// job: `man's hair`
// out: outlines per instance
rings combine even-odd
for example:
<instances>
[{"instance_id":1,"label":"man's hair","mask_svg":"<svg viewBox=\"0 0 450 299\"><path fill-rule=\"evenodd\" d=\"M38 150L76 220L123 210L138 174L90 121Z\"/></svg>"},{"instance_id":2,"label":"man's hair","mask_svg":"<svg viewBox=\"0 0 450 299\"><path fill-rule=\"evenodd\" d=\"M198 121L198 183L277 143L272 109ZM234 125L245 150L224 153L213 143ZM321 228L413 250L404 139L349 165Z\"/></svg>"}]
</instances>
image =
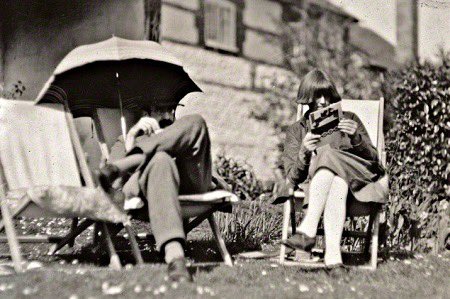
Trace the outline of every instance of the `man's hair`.
<instances>
[{"instance_id":1,"label":"man's hair","mask_svg":"<svg viewBox=\"0 0 450 299\"><path fill-rule=\"evenodd\" d=\"M331 103L335 103L341 101L341 98L336 88L334 83L330 77L324 72L318 69L314 69L306 74L301 81L298 91L296 102L300 104L312 104L314 100L323 96L329 99Z\"/></svg>"},{"instance_id":2,"label":"man's hair","mask_svg":"<svg viewBox=\"0 0 450 299\"><path fill-rule=\"evenodd\" d=\"M151 112L160 111L165 111L172 110L176 110L176 109L178 105L176 104L172 105L168 105L152 106L145 109L145 110L149 115Z\"/></svg>"}]
</instances>

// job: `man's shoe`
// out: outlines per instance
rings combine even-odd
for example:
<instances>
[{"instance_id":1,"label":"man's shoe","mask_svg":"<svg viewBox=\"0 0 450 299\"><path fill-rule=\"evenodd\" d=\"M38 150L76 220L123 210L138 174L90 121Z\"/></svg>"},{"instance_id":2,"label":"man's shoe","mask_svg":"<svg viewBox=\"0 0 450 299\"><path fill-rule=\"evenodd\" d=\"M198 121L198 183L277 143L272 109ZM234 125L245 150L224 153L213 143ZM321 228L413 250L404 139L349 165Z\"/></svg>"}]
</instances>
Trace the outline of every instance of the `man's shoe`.
<instances>
[{"instance_id":1,"label":"man's shoe","mask_svg":"<svg viewBox=\"0 0 450 299\"><path fill-rule=\"evenodd\" d=\"M312 238L300 232L295 234L291 237L285 240L282 240L281 243L292 249L298 249L310 252L315 244L316 242L316 238L314 237Z\"/></svg>"},{"instance_id":2,"label":"man's shoe","mask_svg":"<svg viewBox=\"0 0 450 299\"><path fill-rule=\"evenodd\" d=\"M186 258L182 257L181 258L177 258L171 261L168 265L168 277L171 282L176 282L180 283L187 282L191 282L193 281L192 277L187 268L185 259Z\"/></svg>"},{"instance_id":3,"label":"man's shoe","mask_svg":"<svg viewBox=\"0 0 450 299\"><path fill-rule=\"evenodd\" d=\"M110 164L107 164L99 170L98 177L100 185L105 192L109 193L113 190L112 185L115 180L120 177L120 171L118 167L114 165Z\"/></svg>"}]
</instances>

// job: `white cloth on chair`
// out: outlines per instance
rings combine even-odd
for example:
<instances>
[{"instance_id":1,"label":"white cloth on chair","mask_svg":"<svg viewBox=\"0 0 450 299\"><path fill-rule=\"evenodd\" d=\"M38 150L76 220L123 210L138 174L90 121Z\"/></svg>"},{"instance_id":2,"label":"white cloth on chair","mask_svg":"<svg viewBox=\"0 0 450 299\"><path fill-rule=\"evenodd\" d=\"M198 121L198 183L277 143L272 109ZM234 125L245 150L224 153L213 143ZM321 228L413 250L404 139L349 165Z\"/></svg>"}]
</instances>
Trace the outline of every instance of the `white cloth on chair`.
<instances>
[{"instance_id":1,"label":"white cloth on chair","mask_svg":"<svg viewBox=\"0 0 450 299\"><path fill-rule=\"evenodd\" d=\"M4 173L9 189L12 190L34 186L52 185L81 186L81 181L79 175L72 175L78 172L76 161L73 151L66 119L62 105L51 104L44 107L36 106L29 102L0 99L0 161L3 166Z\"/></svg>"}]
</instances>

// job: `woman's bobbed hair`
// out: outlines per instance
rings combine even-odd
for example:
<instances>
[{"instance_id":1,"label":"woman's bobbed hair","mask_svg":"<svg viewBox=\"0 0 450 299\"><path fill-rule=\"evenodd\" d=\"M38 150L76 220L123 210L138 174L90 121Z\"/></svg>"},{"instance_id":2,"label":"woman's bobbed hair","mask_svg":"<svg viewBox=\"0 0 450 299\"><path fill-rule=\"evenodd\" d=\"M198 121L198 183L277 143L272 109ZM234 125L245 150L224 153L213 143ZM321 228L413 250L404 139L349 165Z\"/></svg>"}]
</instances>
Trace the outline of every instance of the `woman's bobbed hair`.
<instances>
[{"instance_id":1,"label":"woman's bobbed hair","mask_svg":"<svg viewBox=\"0 0 450 299\"><path fill-rule=\"evenodd\" d=\"M306 74L301 81L298 91L296 102L300 104L312 104L315 99L320 98L322 95L330 100L331 103L336 103L342 100L332 80L327 74L320 70L314 69Z\"/></svg>"}]
</instances>

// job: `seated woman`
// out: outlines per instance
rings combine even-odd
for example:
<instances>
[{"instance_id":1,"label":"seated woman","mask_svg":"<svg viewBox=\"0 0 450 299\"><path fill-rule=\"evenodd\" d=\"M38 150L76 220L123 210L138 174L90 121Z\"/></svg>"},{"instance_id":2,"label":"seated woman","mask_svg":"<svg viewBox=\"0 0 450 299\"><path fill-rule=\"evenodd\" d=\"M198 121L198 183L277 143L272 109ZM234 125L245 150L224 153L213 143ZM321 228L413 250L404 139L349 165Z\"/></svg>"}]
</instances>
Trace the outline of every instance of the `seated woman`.
<instances>
[{"instance_id":1,"label":"seated woman","mask_svg":"<svg viewBox=\"0 0 450 299\"><path fill-rule=\"evenodd\" d=\"M311 112L342 100L334 84L327 74L319 70L313 70L302 79L298 91L297 102L308 105L309 109L305 116L288 128L284 148L283 158L286 175L291 184L297 185L303 183L308 207L305 217L297 229L297 233L282 243L291 248L310 251L315 244L318 225L322 212L324 217L325 245L325 265L329 267L337 267L342 265L342 259L340 249L340 244L345 220L347 200L356 200L362 202L384 202L383 190L376 190L382 186L376 182L384 175L384 170L379 162L376 148L372 145L367 132L363 125L356 115L350 112L343 112L343 118L339 121L338 128L341 132L331 143L321 147L317 147L320 136L311 133L308 117Z\"/></svg>"}]
</instances>

